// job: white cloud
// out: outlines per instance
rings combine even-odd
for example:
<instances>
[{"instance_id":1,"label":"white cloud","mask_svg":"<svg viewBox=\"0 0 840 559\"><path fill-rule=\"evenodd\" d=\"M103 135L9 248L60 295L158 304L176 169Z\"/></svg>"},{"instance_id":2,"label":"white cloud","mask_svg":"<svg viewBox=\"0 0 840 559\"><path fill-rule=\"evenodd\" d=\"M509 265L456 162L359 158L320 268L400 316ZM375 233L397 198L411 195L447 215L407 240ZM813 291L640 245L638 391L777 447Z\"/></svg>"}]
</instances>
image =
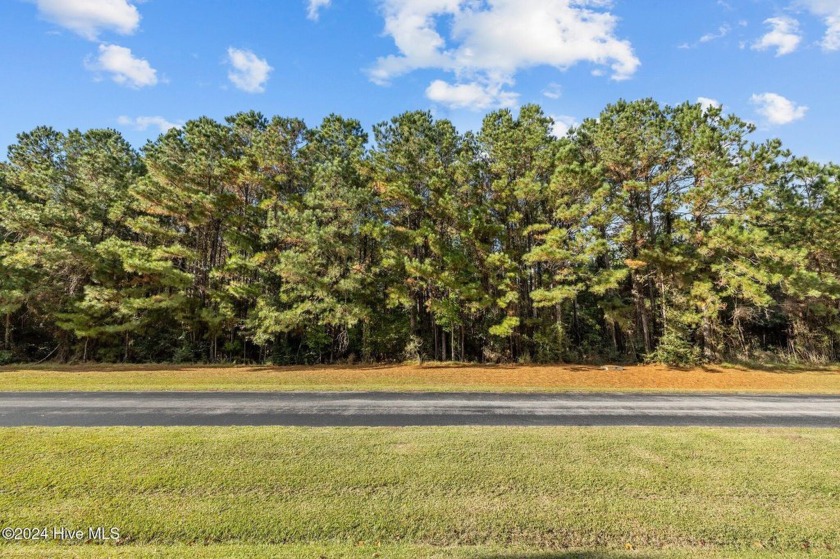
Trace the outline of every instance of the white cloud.
<instances>
[{"instance_id":1,"label":"white cloud","mask_svg":"<svg viewBox=\"0 0 840 559\"><path fill-rule=\"evenodd\" d=\"M713 98L704 97L700 96L702 97L698 97L696 102L701 105L704 110L707 110L713 107L718 108L722 107L722 104L717 100Z\"/></svg>"},{"instance_id":2,"label":"white cloud","mask_svg":"<svg viewBox=\"0 0 840 559\"><path fill-rule=\"evenodd\" d=\"M708 33L699 38L699 43L705 43L710 42L727 36L731 32L731 27L727 24L723 24L725 25L720 26L716 33Z\"/></svg>"},{"instance_id":3,"label":"white cloud","mask_svg":"<svg viewBox=\"0 0 840 559\"><path fill-rule=\"evenodd\" d=\"M682 49L693 49L703 44L712 42L723 38L729 35L732 31L732 26L728 22L718 27L717 31L704 34L695 42L691 43L685 42L678 45L677 48Z\"/></svg>"},{"instance_id":4,"label":"white cloud","mask_svg":"<svg viewBox=\"0 0 840 559\"><path fill-rule=\"evenodd\" d=\"M566 115L550 115L553 121L551 129L551 133L554 137L559 138L565 137L571 127L576 126L579 124L574 117Z\"/></svg>"},{"instance_id":5,"label":"white cloud","mask_svg":"<svg viewBox=\"0 0 840 559\"><path fill-rule=\"evenodd\" d=\"M136 130L144 131L151 127L156 128L162 133L174 128L180 128L183 123L174 123L160 116L140 116L136 117L120 116L117 120L118 124L124 126L128 126Z\"/></svg>"},{"instance_id":6,"label":"white cloud","mask_svg":"<svg viewBox=\"0 0 840 559\"><path fill-rule=\"evenodd\" d=\"M518 95L512 92L502 91L500 86L494 85L483 85L477 82L452 84L446 82L442 80L434 80L426 90L426 96L431 100L453 109L467 108L473 110L483 110L492 107L511 107L516 105Z\"/></svg>"},{"instance_id":7,"label":"white cloud","mask_svg":"<svg viewBox=\"0 0 840 559\"><path fill-rule=\"evenodd\" d=\"M550 83L542 92L543 96L555 100L559 99L562 95L562 85L555 83Z\"/></svg>"},{"instance_id":8,"label":"white cloud","mask_svg":"<svg viewBox=\"0 0 840 559\"><path fill-rule=\"evenodd\" d=\"M445 89L439 84L432 84L426 92L456 95L454 87L469 86L472 93L481 88L494 93L499 104L508 102L515 93L502 89L513 84L516 73L522 69L545 65L563 70L582 62L610 67L613 79L620 80L632 77L640 64L629 41L617 38L615 34L618 19L606 10L611 3L605 0L383 0L386 34L392 37L399 53L378 59L369 72L370 79L377 84L386 84L395 78L418 69L435 69L454 74L458 85ZM445 37L438 29L443 23L448 31ZM459 97L467 94L469 90L462 88L456 93Z\"/></svg>"},{"instance_id":9,"label":"white cloud","mask_svg":"<svg viewBox=\"0 0 840 559\"><path fill-rule=\"evenodd\" d=\"M158 83L157 72L145 59L137 58L133 55L130 49L116 45L102 44L98 46L99 54L95 60L87 59L86 64L89 70L109 73L113 81L121 85L137 88L156 85Z\"/></svg>"},{"instance_id":10,"label":"white cloud","mask_svg":"<svg viewBox=\"0 0 840 559\"><path fill-rule=\"evenodd\" d=\"M140 16L136 7L129 0L35 0L40 15L45 19L68 29L90 40L95 40L102 30L111 30L123 34L132 34L137 28L140 21Z\"/></svg>"},{"instance_id":11,"label":"white cloud","mask_svg":"<svg viewBox=\"0 0 840 559\"><path fill-rule=\"evenodd\" d=\"M227 61L231 68L228 73L228 77L233 84L240 90L251 93L260 93L265 91L265 86L270 74L273 69L265 59L261 59L255 54L252 51L230 47L227 52L228 56Z\"/></svg>"},{"instance_id":12,"label":"white cloud","mask_svg":"<svg viewBox=\"0 0 840 559\"><path fill-rule=\"evenodd\" d=\"M840 50L840 2L837 0L801 0L801 3L805 5L812 13L822 18L826 26L826 31L821 44L824 50L829 51L835 51Z\"/></svg>"},{"instance_id":13,"label":"white cloud","mask_svg":"<svg viewBox=\"0 0 840 559\"><path fill-rule=\"evenodd\" d=\"M808 107L799 105L788 99L780 95L773 93L752 94L750 101L756 108L757 112L765 118L769 124L782 125L790 123L803 118L808 111Z\"/></svg>"},{"instance_id":14,"label":"white cloud","mask_svg":"<svg viewBox=\"0 0 840 559\"><path fill-rule=\"evenodd\" d=\"M840 12L837 15L826 18L827 30L822 43L823 49L829 51L835 51L840 50Z\"/></svg>"},{"instance_id":15,"label":"white cloud","mask_svg":"<svg viewBox=\"0 0 840 559\"><path fill-rule=\"evenodd\" d=\"M319 19L320 11L330 6L332 0L308 0L308 4L307 17L311 20L316 21Z\"/></svg>"},{"instance_id":16,"label":"white cloud","mask_svg":"<svg viewBox=\"0 0 840 559\"><path fill-rule=\"evenodd\" d=\"M778 17L765 20L765 23L772 29L751 46L755 50L764 50L776 48L776 56L782 56L794 52L798 47L802 39L799 30L799 24L797 20L786 17Z\"/></svg>"}]
</instances>

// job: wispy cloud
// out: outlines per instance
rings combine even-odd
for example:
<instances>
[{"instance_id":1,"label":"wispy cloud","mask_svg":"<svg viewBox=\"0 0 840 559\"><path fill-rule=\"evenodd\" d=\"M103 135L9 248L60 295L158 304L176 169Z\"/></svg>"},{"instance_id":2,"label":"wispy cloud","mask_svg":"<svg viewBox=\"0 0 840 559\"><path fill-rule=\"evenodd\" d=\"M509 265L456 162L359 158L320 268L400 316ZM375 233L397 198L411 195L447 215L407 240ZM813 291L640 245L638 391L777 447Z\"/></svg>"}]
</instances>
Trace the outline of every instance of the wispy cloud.
<instances>
[{"instance_id":1,"label":"wispy cloud","mask_svg":"<svg viewBox=\"0 0 840 559\"><path fill-rule=\"evenodd\" d=\"M184 124L172 122L161 116L146 116L130 117L122 115L118 117L117 121L119 125L131 127L133 130L144 131L150 128L156 128L162 133L174 128L179 128Z\"/></svg>"},{"instance_id":2,"label":"wispy cloud","mask_svg":"<svg viewBox=\"0 0 840 559\"><path fill-rule=\"evenodd\" d=\"M317 21L319 18L321 10L328 8L331 4L331 0L308 0L307 16L310 20Z\"/></svg>"},{"instance_id":3,"label":"wispy cloud","mask_svg":"<svg viewBox=\"0 0 840 559\"><path fill-rule=\"evenodd\" d=\"M562 85L555 83L551 83L542 91L542 95L550 99L555 100L559 99L562 95Z\"/></svg>"},{"instance_id":4,"label":"wispy cloud","mask_svg":"<svg viewBox=\"0 0 840 559\"><path fill-rule=\"evenodd\" d=\"M712 33L707 33L700 37L699 42L702 43L706 43L710 42L726 37L730 33L732 29L730 25L726 24L720 26L716 32Z\"/></svg>"}]
</instances>

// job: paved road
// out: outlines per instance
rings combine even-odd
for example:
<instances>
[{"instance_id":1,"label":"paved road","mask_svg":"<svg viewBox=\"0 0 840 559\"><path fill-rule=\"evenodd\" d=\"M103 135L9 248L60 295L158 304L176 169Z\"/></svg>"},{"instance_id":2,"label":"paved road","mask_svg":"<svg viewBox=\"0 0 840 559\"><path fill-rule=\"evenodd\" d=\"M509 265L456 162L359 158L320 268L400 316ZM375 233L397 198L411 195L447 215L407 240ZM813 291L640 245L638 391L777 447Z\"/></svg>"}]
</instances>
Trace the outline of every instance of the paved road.
<instances>
[{"instance_id":1,"label":"paved road","mask_svg":"<svg viewBox=\"0 0 840 559\"><path fill-rule=\"evenodd\" d=\"M430 425L639 425L674 426L678 425L840 427L840 396L601 393L525 394L435 393L292 392L288 393L221 392L19 393L0 393L0 426L40 425L45 426L138 426L213 425L392 426Z\"/></svg>"}]
</instances>

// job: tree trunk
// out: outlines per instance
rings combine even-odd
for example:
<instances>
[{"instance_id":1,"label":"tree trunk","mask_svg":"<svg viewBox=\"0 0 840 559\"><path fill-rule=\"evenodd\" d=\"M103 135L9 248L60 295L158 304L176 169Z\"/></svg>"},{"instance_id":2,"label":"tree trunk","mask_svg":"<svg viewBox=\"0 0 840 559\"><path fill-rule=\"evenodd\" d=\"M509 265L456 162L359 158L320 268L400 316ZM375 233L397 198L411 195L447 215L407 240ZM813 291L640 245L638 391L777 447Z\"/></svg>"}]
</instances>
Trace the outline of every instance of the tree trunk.
<instances>
[{"instance_id":1,"label":"tree trunk","mask_svg":"<svg viewBox=\"0 0 840 559\"><path fill-rule=\"evenodd\" d=\"M704 316L701 323L700 340L700 344L704 357L709 360L714 360L716 357L716 352L712 344L712 330L709 318Z\"/></svg>"},{"instance_id":2,"label":"tree trunk","mask_svg":"<svg viewBox=\"0 0 840 559\"><path fill-rule=\"evenodd\" d=\"M463 323L460 328L460 333L461 337L460 344L460 352L461 362L465 361L465 339L464 328Z\"/></svg>"},{"instance_id":3,"label":"tree trunk","mask_svg":"<svg viewBox=\"0 0 840 559\"><path fill-rule=\"evenodd\" d=\"M650 353L651 349L650 334L650 328L644 301L643 287L639 281L635 271L631 271L632 294L635 305L636 315L642 330L642 339L645 353Z\"/></svg>"},{"instance_id":4,"label":"tree trunk","mask_svg":"<svg viewBox=\"0 0 840 559\"><path fill-rule=\"evenodd\" d=\"M369 362L371 359L369 344L369 323L367 319L365 319L362 324L362 360L365 362Z\"/></svg>"}]
</instances>

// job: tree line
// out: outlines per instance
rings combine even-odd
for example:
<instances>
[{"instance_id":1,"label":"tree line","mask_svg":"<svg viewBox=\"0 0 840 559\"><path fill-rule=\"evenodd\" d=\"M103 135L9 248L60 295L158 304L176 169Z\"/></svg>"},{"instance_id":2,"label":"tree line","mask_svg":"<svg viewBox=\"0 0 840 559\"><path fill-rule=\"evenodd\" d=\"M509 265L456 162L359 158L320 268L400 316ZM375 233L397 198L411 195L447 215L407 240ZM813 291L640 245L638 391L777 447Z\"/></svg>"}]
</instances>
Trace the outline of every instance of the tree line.
<instances>
[{"instance_id":1,"label":"tree line","mask_svg":"<svg viewBox=\"0 0 840 559\"><path fill-rule=\"evenodd\" d=\"M405 359L496 362L660 361L680 364L729 359L836 361L840 358L840 167L791 155L778 140L752 142L753 125L718 109L692 104L666 107L648 99L614 103L561 138L552 136L552 120L536 105L488 113L479 131L460 133L450 122L426 112L407 112L373 127L371 138L358 121L333 115L311 129L302 120L242 112L219 122L203 117L166 132L137 151L114 129L60 132L45 126L20 134L0 167L0 315L4 324L0 361L57 360L318 363L342 360L386 361Z\"/></svg>"}]
</instances>

